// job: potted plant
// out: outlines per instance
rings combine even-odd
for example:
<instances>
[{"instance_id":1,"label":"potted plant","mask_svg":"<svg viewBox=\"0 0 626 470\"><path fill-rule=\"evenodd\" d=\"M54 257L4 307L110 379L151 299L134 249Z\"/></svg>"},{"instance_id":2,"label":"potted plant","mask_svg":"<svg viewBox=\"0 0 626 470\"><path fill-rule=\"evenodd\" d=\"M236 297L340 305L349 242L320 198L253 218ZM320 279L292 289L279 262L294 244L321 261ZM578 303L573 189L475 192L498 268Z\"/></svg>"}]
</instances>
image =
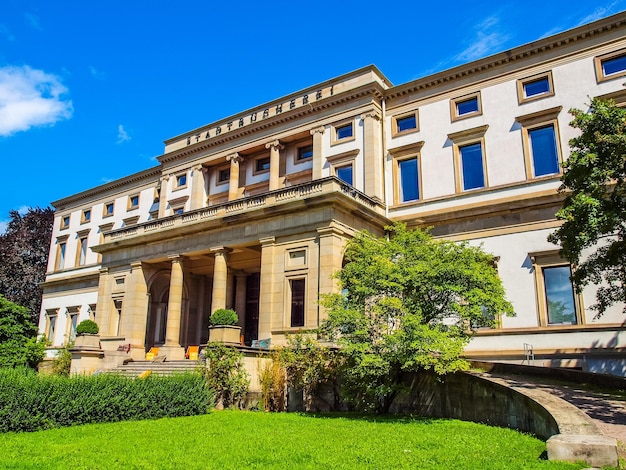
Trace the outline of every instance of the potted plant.
<instances>
[{"instance_id":1,"label":"potted plant","mask_svg":"<svg viewBox=\"0 0 626 470\"><path fill-rule=\"evenodd\" d=\"M240 339L241 327L238 326L238 315L233 309L218 309L210 315L209 340L211 342L217 342L229 344L240 344Z\"/></svg>"},{"instance_id":2,"label":"potted plant","mask_svg":"<svg viewBox=\"0 0 626 470\"><path fill-rule=\"evenodd\" d=\"M82 321L77 325L76 330L76 335L75 346L85 346L99 348L100 346L98 332L99 334L99 329L98 324L91 320L87 319Z\"/></svg>"}]
</instances>

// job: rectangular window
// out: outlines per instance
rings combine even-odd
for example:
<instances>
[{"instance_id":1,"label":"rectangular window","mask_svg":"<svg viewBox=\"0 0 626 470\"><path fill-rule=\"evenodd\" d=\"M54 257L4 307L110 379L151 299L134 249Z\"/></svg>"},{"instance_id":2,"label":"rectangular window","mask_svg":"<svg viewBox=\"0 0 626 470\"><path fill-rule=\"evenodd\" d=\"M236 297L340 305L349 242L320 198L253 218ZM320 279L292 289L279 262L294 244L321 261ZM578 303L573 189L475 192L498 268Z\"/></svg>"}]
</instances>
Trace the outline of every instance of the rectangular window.
<instances>
[{"instance_id":1,"label":"rectangular window","mask_svg":"<svg viewBox=\"0 0 626 470\"><path fill-rule=\"evenodd\" d=\"M138 195L133 195L129 196L128 206L128 210L137 209L139 206L139 195L137 194Z\"/></svg>"},{"instance_id":2,"label":"rectangular window","mask_svg":"<svg viewBox=\"0 0 626 470\"><path fill-rule=\"evenodd\" d=\"M353 164L342 166L335 169L337 177L341 180L348 184L353 185Z\"/></svg>"},{"instance_id":3,"label":"rectangular window","mask_svg":"<svg viewBox=\"0 0 626 470\"><path fill-rule=\"evenodd\" d=\"M305 312L304 308L305 302L305 279L290 279L290 297L291 295L290 305L291 327L301 327L305 325Z\"/></svg>"},{"instance_id":4,"label":"rectangular window","mask_svg":"<svg viewBox=\"0 0 626 470\"><path fill-rule=\"evenodd\" d=\"M270 157L262 157L264 158L260 158L255 161L255 173L259 173L269 171L270 167Z\"/></svg>"},{"instance_id":5,"label":"rectangular window","mask_svg":"<svg viewBox=\"0 0 626 470\"><path fill-rule=\"evenodd\" d=\"M82 213L81 223L85 223L90 222L91 218L91 209L85 209Z\"/></svg>"},{"instance_id":6,"label":"rectangular window","mask_svg":"<svg viewBox=\"0 0 626 470\"><path fill-rule=\"evenodd\" d=\"M229 181L230 177L230 168L226 168L218 171L217 179L217 183L224 183Z\"/></svg>"},{"instance_id":7,"label":"rectangular window","mask_svg":"<svg viewBox=\"0 0 626 470\"><path fill-rule=\"evenodd\" d=\"M471 190L485 187L485 178L483 160L482 144L480 142L472 144L459 147L460 163L461 168L462 184L463 190Z\"/></svg>"},{"instance_id":8,"label":"rectangular window","mask_svg":"<svg viewBox=\"0 0 626 470\"><path fill-rule=\"evenodd\" d=\"M552 76L551 71L543 74L530 77L517 81L518 101L521 104L530 101L554 95Z\"/></svg>"},{"instance_id":9,"label":"rectangular window","mask_svg":"<svg viewBox=\"0 0 626 470\"><path fill-rule=\"evenodd\" d=\"M187 184L187 174L185 173L176 176L176 188L181 188L186 186Z\"/></svg>"},{"instance_id":10,"label":"rectangular window","mask_svg":"<svg viewBox=\"0 0 626 470\"><path fill-rule=\"evenodd\" d=\"M177 207L173 209L173 214L175 215L179 215L184 213L184 207Z\"/></svg>"},{"instance_id":11,"label":"rectangular window","mask_svg":"<svg viewBox=\"0 0 626 470\"><path fill-rule=\"evenodd\" d=\"M343 125L336 128L336 140L340 140L349 138L353 136L353 128L352 123L348 123L350 124Z\"/></svg>"},{"instance_id":12,"label":"rectangular window","mask_svg":"<svg viewBox=\"0 0 626 470\"><path fill-rule=\"evenodd\" d=\"M59 270L64 268L65 262L66 243L64 240L63 242L59 242L57 248L57 255L55 265L55 270Z\"/></svg>"},{"instance_id":13,"label":"rectangular window","mask_svg":"<svg viewBox=\"0 0 626 470\"><path fill-rule=\"evenodd\" d=\"M114 203L112 202L108 203L107 202L104 206L104 211L103 216L105 217L109 217L114 215Z\"/></svg>"},{"instance_id":14,"label":"rectangular window","mask_svg":"<svg viewBox=\"0 0 626 470\"><path fill-rule=\"evenodd\" d=\"M313 147L314 146L310 145L309 146L303 147L298 148L297 153L297 161L301 161L311 159L313 156Z\"/></svg>"},{"instance_id":15,"label":"rectangular window","mask_svg":"<svg viewBox=\"0 0 626 470\"><path fill-rule=\"evenodd\" d=\"M57 315L50 315L49 317L48 324L47 337L54 345L54 338L56 327Z\"/></svg>"},{"instance_id":16,"label":"rectangular window","mask_svg":"<svg viewBox=\"0 0 626 470\"><path fill-rule=\"evenodd\" d=\"M392 122L393 124L392 134L394 137L399 134L410 133L418 130L418 114L417 110L412 113L394 117Z\"/></svg>"},{"instance_id":17,"label":"rectangular window","mask_svg":"<svg viewBox=\"0 0 626 470\"><path fill-rule=\"evenodd\" d=\"M78 250L77 263L78 266L82 266L85 265L86 261L87 253L87 236L83 236L79 238Z\"/></svg>"},{"instance_id":18,"label":"rectangular window","mask_svg":"<svg viewBox=\"0 0 626 470\"><path fill-rule=\"evenodd\" d=\"M622 50L603 55L595 58L595 65L597 81L599 82L616 78L621 77L626 75L626 51L622 49Z\"/></svg>"},{"instance_id":19,"label":"rectangular window","mask_svg":"<svg viewBox=\"0 0 626 470\"><path fill-rule=\"evenodd\" d=\"M67 216L63 216L61 220L61 224L60 228L63 229L68 228L70 224L70 217L68 214Z\"/></svg>"},{"instance_id":20,"label":"rectangular window","mask_svg":"<svg viewBox=\"0 0 626 470\"><path fill-rule=\"evenodd\" d=\"M453 121L483 114L482 113L482 109L480 93L478 92L471 95L467 95L450 101L451 119Z\"/></svg>"},{"instance_id":21,"label":"rectangular window","mask_svg":"<svg viewBox=\"0 0 626 470\"><path fill-rule=\"evenodd\" d=\"M418 157L401 160L397 162L398 168L398 193L399 202L405 202L417 200L420 198L419 185L419 172Z\"/></svg>"},{"instance_id":22,"label":"rectangular window","mask_svg":"<svg viewBox=\"0 0 626 470\"><path fill-rule=\"evenodd\" d=\"M544 252L529 255L532 262L535 278L540 326L569 325L581 324L582 320L582 295L575 292L571 279L571 266L561 258L557 252Z\"/></svg>"},{"instance_id":23,"label":"rectangular window","mask_svg":"<svg viewBox=\"0 0 626 470\"><path fill-rule=\"evenodd\" d=\"M559 173L560 169L556 141L554 126L550 125L527 130L532 158L533 170L533 176L537 177Z\"/></svg>"},{"instance_id":24,"label":"rectangular window","mask_svg":"<svg viewBox=\"0 0 626 470\"><path fill-rule=\"evenodd\" d=\"M78 313L73 313L75 314L70 314L69 330L68 335L68 340L70 341L74 341L76 337L76 329L78 317Z\"/></svg>"}]
</instances>

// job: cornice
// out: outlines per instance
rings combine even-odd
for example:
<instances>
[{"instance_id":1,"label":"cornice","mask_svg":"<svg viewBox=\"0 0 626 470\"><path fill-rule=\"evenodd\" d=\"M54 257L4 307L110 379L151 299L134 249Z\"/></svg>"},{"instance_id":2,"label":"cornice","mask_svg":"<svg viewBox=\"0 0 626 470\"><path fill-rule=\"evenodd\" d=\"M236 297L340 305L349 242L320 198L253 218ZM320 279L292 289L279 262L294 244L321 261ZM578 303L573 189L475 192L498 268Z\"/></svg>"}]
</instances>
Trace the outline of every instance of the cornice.
<instances>
[{"instance_id":1,"label":"cornice","mask_svg":"<svg viewBox=\"0 0 626 470\"><path fill-rule=\"evenodd\" d=\"M454 81L468 78L474 75L497 69L509 64L543 54L549 51L619 28L623 28L626 24L626 12L622 12L615 15L536 41L463 65L459 66L386 90L385 99L394 99L409 94L423 91Z\"/></svg>"}]
</instances>

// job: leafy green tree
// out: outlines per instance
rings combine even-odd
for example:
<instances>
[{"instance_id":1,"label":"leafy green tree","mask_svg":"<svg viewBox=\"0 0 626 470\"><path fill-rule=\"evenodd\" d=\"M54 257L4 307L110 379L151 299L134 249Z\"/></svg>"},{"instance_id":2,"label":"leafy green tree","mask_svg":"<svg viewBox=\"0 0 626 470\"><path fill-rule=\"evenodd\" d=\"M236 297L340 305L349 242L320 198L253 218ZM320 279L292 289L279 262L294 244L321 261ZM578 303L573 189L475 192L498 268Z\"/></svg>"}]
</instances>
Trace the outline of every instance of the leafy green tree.
<instances>
[{"instance_id":1,"label":"leafy green tree","mask_svg":"<svg viewBox=\"0 0 626 470\"><path fill-rule=\"evenodd\" d=\"M441 374L467 369L468 363L461 358L464 346L469 342L474 328L493 325L500 314L513 315L512 305L507 301L491 255L464 242L459 243L433 239L429 233L419 230L408 230L402 223L388 227L389 237L377 238L366 232L359 233L347 244L344 268L336 275L343 293L327 296L322 302L330 311L321 328L322 333L339 343L344 360L340 366L342 396L355 409L386 413L399 390L405 373L427 368Z\"/></svg>"},{"instance_id":2,"label":"leafy green tree","mask_svg":"<svg viewBox=\"0 0 626 470\"><path fill-rule=\"evenodd\" d=\"M43 358L46 344L45 339L36 339L37 328L32 322L29 313L27 309L9 301L0 295L0 367L7 367L26 366L35 367Z\"/></svg>"},{"instance_id":3,"label":"leafy green tree","mask_svg":"<svg viewBox=\"0 0 626 470\"><path fill-rule=\"evenodd\" d=\"M220 343L210 343L203 352L206 359L206 365L201 368L202 372L209 386L215 393L216 402L225 408L240 406L248 391L250 383L248 375L243 364L243 354L238 351L234 348L226 346Z\"/></svg>"},{"instance_id":4,"label":"leafy green tree","mask_svg":"<svg viewBox=\"0 0 626 470\"><path fill-rule=\"evenodd\" d=\"M37 324L41 305L42 291L39 285L45 279L54 215L54 211L50 208L30 207L24 215L15 210L9 212L10 219L5 233L0 235L0 289L0 294L9 300L27 308L34 324Z\"/></svg>"},{"instance_id":5,"label":"leafy green tree","mask_svg":"<svg viewBox=\"0 0 626 470\"><path fill-rule=\"evenodd\" d=\"M561 245L562 253L575 267L572 276L572 281L579 292L589 283L602 284L597 291L596 304L591 307L601 315L614 303L626 300L625 282L626 278L626 109L618 108L613 101L593 98L589 112L576 109L569 110L574 117L569 125L581 131L580 135L570 140L571 154L563 164L564 173L559 191L566 194L563 206L556 214L557 219L562 220L564 224L549 236L549 241Z\"/></svg>"}]
</instances>

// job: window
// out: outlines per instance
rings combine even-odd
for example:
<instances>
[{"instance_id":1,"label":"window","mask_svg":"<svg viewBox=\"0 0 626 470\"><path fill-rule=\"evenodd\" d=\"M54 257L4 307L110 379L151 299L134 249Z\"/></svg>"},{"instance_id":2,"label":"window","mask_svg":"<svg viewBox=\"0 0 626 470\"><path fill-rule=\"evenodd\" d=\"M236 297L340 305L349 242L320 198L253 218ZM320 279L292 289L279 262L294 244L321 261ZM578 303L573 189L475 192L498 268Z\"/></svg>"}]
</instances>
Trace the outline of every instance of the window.
<instances>
[{"instance_id":1,"label":"window","mask_svg":"<svg viewBox=\"0 0 626 470\"><path fill-rule=\"evenodd\" d=\"M90 222L91 218L91 209L86 209L82 211L81 223L85 223Z\"/></svg>"},{"instance_id":2,"label":"window","mask_svg":"<svg viewBox=\"0 0 626 470\"><path fill-rule=\"evenodd\" d=\"M418 130L418 115L417 111L412 112L412 113L394 117L392 123L393 123L392 136L414 132Z\"/></svg>"},{"instance_id":3,"label":"window","mask_svg":"<svg viewBox=\"0 0 626 470\"><path fill-rule=\"evenodd\" d=\"M452 121L453 121L483 114L482 113L482 106L479 92L454 99L450 101L451 117Z\"/></svg>"},{"instance_id":4,"label":"window","mask_svg":"<svg viewBox=\"0 0 626 470\"><path fill-rule=\"evenodd\" d=\"M332 126L331 141L331 145L347 142L355 139L354 128L354 120L348 120L337 123Z\"/></svg>"},{"instance_id":5,"label":"window","mask_svg":"<svg viewBox=\"0 0 626 470\"><path fill-rule=\"evenodd\" d=\"M305 311L304 307L305 303L305 279L292 279L289 281L290 285L290 327L301 327L305 325Z\"/></svg>"},{"instance_id":6,"label":"window","mask_svg":"<svg viewBox=\"0 0 626 470\"><path fill-rule=\"evenodd\" d=\"M57 316L56 314L54 315L49 315L48 318L48 327L46 332L47 336L47 337L54 345L54 338L56 327Z\"/></svg>"},{"instance_id":7,"label":"window","mask_svg":"<svg viewBox=\"0 0 626 470\"><path fill-rule=\"evenodd\" d=\"M79 236L78 244L77 259L77 263L76 261L77 266L84 266L86 262L87 252L88 242L87 244L88 238L86 234Z\"/></svg>"},{"instance_id":8,"label":"window","mask_svg":"<svg viewBox=\"0 0 626 470\"><path fill-rule=\"evenodd\" d=\"M66 343L74 340L76 336L76 328L78 321L78 316L80 308L79 306L67 307L68 321L65 334L66 336Z\"/></svg>"},{"instance_id":9,"label":"window","mask_svg":"<svg viewBox=\"0 0 626 470\"><path fill-rule=\"evenodd\" d=\"M455 158L456 191L459 192L483 188L488 186L487 182L486 159L484 153L484 135L487 130L488 126L482 126L482 127L471 129L448 135L448 137L453 143L454 158Z\"/></svg>"},{"instance_id":10,"label":"window","mask_svg":"<svg viewBox=\"0 0 626 470\"><path fill-rule=\"evenodd\" d=\"M260 158L255 161L255 173L260 173L269 171L270 167L270 157L262 157L264 158Z\"/></svg>"},{"instance_id":11,"label":"window","mask_svg":"<svg viewBox=\"0 0 626 470\"><path fill-rule=\"evenodd\" d=\"M67 244L65 240L59 240L57 246L57 252L55 264L55 270L60 270L64 268L65 262L65 256L66 248Z\"/></svg>"},{"instance_id":12,"label":"window","mask_svg":"<svg viewBox=\"0 0 626 470\"><path fill-rule=\"evenodd\" d=\"M342 166L335 169L336 175L338 178L348 184L353 185L353 164L347 164L349 165Z\"/></svg>"},{"instance_id":13,"label":"window","mask_svg":"<svg viewBox=\"0 0 626 470\"><path fill-rule=\"evenodd\" d=\"M182 207L177 207L173 209L173 214L175 215L179 215L184 213L184 206Z\"/></svg>"},{"instance_id":14,"label":"window","mask_svg":"<svg viewBox=\"0 0 626 470\"><path fill-rule=\"evenodd\" d=\"M534 76L517 81L518 102L521 104L530 101L554 95L552 77L551 71L543 74Z\"/></svg>"},{"instance_id":15,"label":"window","mask_svg":"<svg viewBox=\"0 0 626 470\"><path fill-rule=\"evenodd\" d=\"M129 196L128 205L128 210L138 209L137 208L139 207L139 195L137 194L135 195L133 195Z\"/></svg>"},{"instance_id":16,"label":"window","mask_svg":"<svg viewBox=\"0 0 626 470\"><path fill-rule=\"evenodd\" d=\"M114 303L116 312L115 319L116 325L114 329L112 330L115 331L115 336L120 336L121 332L121 325L122 315L123 301L120 299L114 299Z\"/></svg>"},{"instance_id":17,"label":"window","mask_svg":"<svg viewBox=\"0 0 626 470\"><path fill-rule=\"evenodd\" d=\"M420 198L419 187L419 166L417 157L401 160L397 162L398 168L398 196L399 202L405 202L417 200Z\"/></svg>"},{"instance_id":18,"label":"window","mask_svg":"<svg viewBox=\"0 0 626 470\"><path fill-rule=\"evenodd\" d=\"M571 282L571 266L559 256L558 252L546 252L530 255L533 266L535 278L540 326L563 325L573 325L581 323L582 300L581 295L576 293Z\"/></svg>"},{"instance_id":19,"label":"window","mask_svg":"<svg viewBox=\"0 0 626 470\"><path fill-rule=\"evenodd\" d=\"M114 203L112 202L104 204L104 208L103 217L109 217L114 215Z\"/></svg>"},{"instance_id":20,"label":"window","mask_svg":"<svg viewBox=\"0 0 626 470\"><path fill-rule=\"evenodd\" d=\"M186 187L187 183L187 175L188 174L184 173L176 176L176 188L182 188Z\"/></svg>"},{"instance_id":21,"label":"window","mask_svg":"<svg viewBox=\"0 0 626 470\"><path fill-rule=\"evenodd\" d=\"M225 169L218 170L217 177L217 184L228 182L230 178L230 168L223 168Z\"/></svg>"},{"instance_id":22,"label":"window","mask_svg":"<svg viewBox=\"0 0 626 470\"><path fill-rule=\"evenodd\" d=\"M622 50L600 56L595 58L595 65L597 81L599 82L625 76L626 74L626 50Z\"/></svg>"},{"instance_id":23,"label":"window","mask_svg":"<svg viewBox=\"0 0 626 470\"><path fill-rule=\"evenodd\" d=\"M560 172L560 150L558 144L557 117L562 107L557 107L529 115L515 118L522 126L522 134L526 168L527 179L537 178L543 176L558 175Z\"/></svg>"},{"instance_id":24,"label":"window","mask_svg":"<svg viewBox=\"0 0 626 470\"><path fill-rule=\"evenodd\" d=\"M313 157L313 147L314 146L310 145L309 146L301 147L297 149L297 162L310 159Z\"/></svg>"},{"instance_id":25,"label":"window","mask_svg":"<svg viewBox=\"0 0 626 470\"><path fill-rule=\"evenodd\" d=\"M70 216L68 215L62 217L61 222L60 228L63 229L65 229L69 227L70 223Z\"/></svg>"}]
</instances>

